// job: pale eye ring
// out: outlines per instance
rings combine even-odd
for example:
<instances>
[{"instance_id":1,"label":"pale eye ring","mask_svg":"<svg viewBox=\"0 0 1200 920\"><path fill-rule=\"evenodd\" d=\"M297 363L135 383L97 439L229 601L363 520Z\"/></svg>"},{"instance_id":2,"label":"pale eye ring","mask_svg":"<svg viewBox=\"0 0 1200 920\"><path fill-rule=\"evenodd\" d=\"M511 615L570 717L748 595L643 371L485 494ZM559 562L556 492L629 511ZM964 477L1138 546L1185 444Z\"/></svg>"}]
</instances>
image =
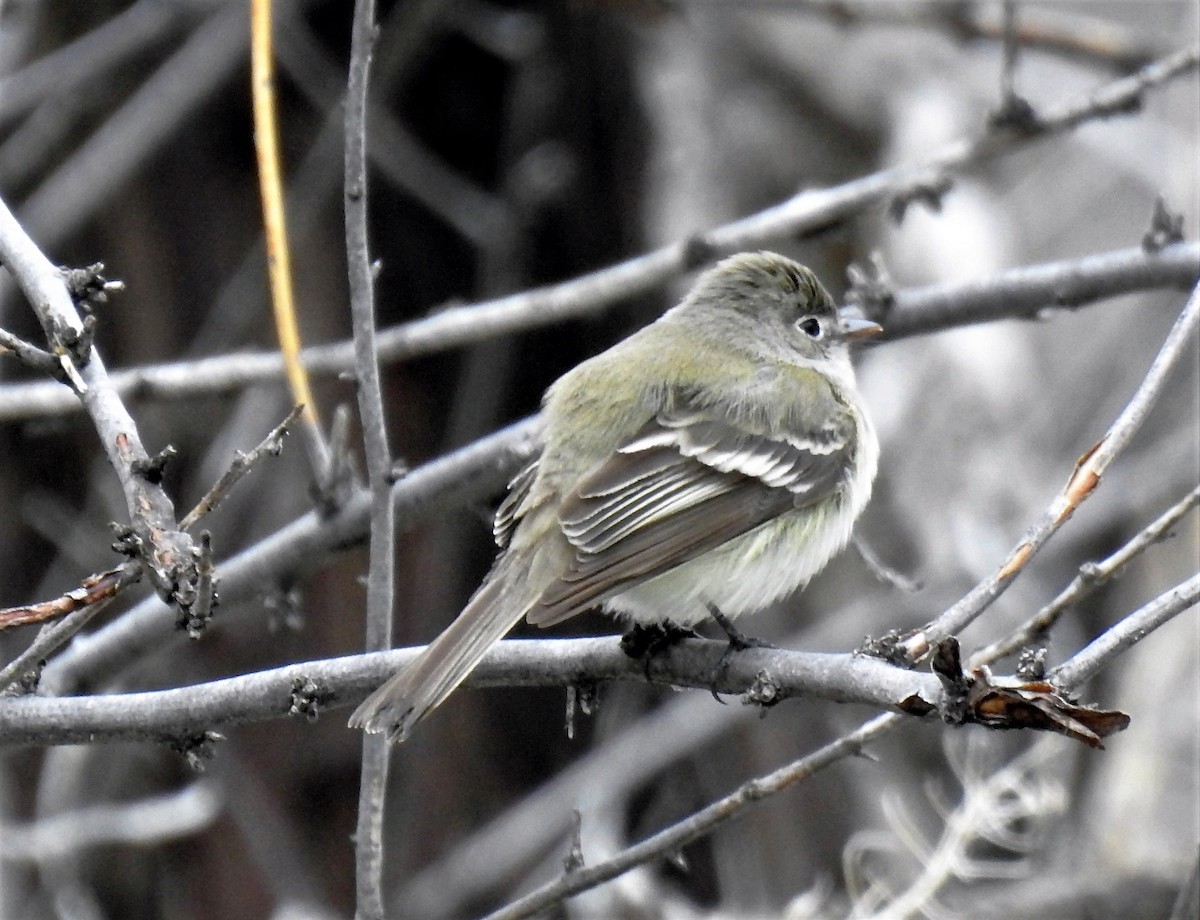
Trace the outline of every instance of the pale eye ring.
<instances>
[{"instance_id":1,"label":"pale eye ring","mask_svg":"<svg viewBox=\"0 0 1200 920\"><path fill-rule=\"evenodd\" d=\"M824 329L820 321L816 317L810 316L805 316L796 321L796 327L802 332L814 340L819 340L823 337Z\"/></svg>"}]
</instances>

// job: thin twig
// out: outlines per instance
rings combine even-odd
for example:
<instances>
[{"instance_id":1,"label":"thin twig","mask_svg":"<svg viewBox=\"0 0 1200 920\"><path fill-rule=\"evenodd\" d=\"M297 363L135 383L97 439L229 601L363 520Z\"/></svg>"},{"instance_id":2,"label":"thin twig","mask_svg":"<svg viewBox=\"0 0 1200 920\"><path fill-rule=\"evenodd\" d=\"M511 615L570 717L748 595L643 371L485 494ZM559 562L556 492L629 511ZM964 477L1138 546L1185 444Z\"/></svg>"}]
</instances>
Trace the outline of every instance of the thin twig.
<instances>
[{"instance_id":1,"label":"thin twig","mask_svg":"<svg viewBox=\"0 0 1200 920\"><path fill-rule=\"evenodd\" d=\"M251 470L266 456L277 456L281 452L284 438L288 432L289 427L301 413L301 406L296 406L256 447L247 454L237 452L233 460L221 477L180 522L180 529L188 530L214 509Z\"/></svg>"},{"instance_id":2,"label":"thin twig","mask_svg":"<svg viewBox=\"0 0 1200 920\"><path fill-rule=\"evenodd\" d=\"M365 648L371 652L391 647L394 582L394 507L390 499L392 460L388 443L376 343L374 288L367 227L367 106L370 70L376 33L374 0L356 0L353 17L345 125L344 205L350 301L356 360L357 392L372 507L370 521ZM383 920L383 808L390 763L390 746L384 736L364 734L357 824L355 838L356 878L356 919Z\"/></svg>"},{"instance_id":3,"label":"thin twig","mask_svg":"<svg viewBox=\"0 0 1200 920\"><path fill-rule=\"evenodd\" d=\"M301 340L296 313L283 198L274 85L271 0L250 0L252 91L254 118L254 137L263 215L264 233L274 321L293 402L301 407L311 468L319 476L328 465L328 452L321 434L319 417L306 370L300 360Z\"/></svg>"},{"instance_id":4,"label":"thin twig","mask_svg":"<svg viewBox=\"0 0 1200 920\"><path fill-rule=\"evenodd\" d=\"M1110 580L1126 566L1151 547L1168 537L1179 520L1200 503L1200 487L1196 487L1187 495L1115 552L1100 561L1083 563L1078 574L1061 593L1009 635L973 653L971 660L973 665L988 664L1012 654L1044 637L1063 614Z\"/></svg>"},{"instance_id":5,"label":"thin twig","mask_svg":"<svg viewBox=\"0 0 1200 920\"><path fill-rule=\"evenodd\" d=\"M118 597L123 589L139 580L141 574L140 565L130 560L118 568L115 582L106 581L103 594L70 610L61 621L48 628L43 628L31 644L19 655L0 670L0 693L35 669L56 650L68 642L96 616ZM114 573L104 573L108 576Z\"/></svg>"},{"instance_id":6,"label":"thin twig","mask_svg":"<svg viewBox=\"0 0 1200 920\"><path fill-rule=\"evenodd\" d=\"M1076 690L1115 657L1134 645L1173 617L1195 605L1200 599L1200 574L1197 574L1125 617L1090 643L1070 659L1050 671L1047 678L1058 687L1066 691Z\"/></svg>"},{"instance_id":7,"label":"thin twig","mask_svg":"<svg viewBox=\"0 0 1200 920\"><path fill-rule=\"evenodd\" d=\"M879 716L812 753L772 773L744 784L734 791L681 821L604 861L566 874L488 915L484 920L517 920L533 916L573 895L597 886L634 868L677 851L684 846L711 833L715 828L743 814L748 805L775 794L849 756L856 755L868 744L901 724L902 718L889 714Z\"/></svg>"},{"instance_id":8,"label":"thin twig","mask_svg":"<svg viewBox=\"0 0 1200 920\"><path fill-rule=\"evenodd\" d=\"M999 569L976 586L973 590L904 643L906 652L913 661L921 658L942 639L957 634L980 615L1001 595L1035 555L1098 486L1104 473L1132 438L1159 397L1169 374L1195 340L1197 327L1200 323L1200 288L1199 284L1192 292L1184 308L1131 400L1101 439L1080 458L1070 479L1040 518L1010 553Z\"/></svg>"},{"instance_id":9,"label":"thin twig","mask_svg":"<svg viewBox=\"0 0 1200 920\"><path fill-rule=\"evenodd\" d=\"M992 278L896 291L884 317L888 341L971 324L1016 317L1035 317L1048 308L1076 308L1135 291L1169 287L1189 289L1200 276L1200 243L1177 243L1150 254L1136 247L1067 260L1011 269ZM567 301L573 296L584 298L584 310L598 311L620 301L620 290L589 289L587 276L563 284L472 306L447 309L432 318L394 326L378 332L378 351L382 362L400 361L483 340L500 332L516 332L558 321L557 313L537 309L549 299ZM245 386L281 379L284 365L279 353L246 353L114 371L111 378L121 395L168 399L232 391ZM31 383L0 386L0 422L42 418L78 410L78 401L56 384ZM329 375L352 370L355 362L352 340L305 348L300 356L311 373ZM475 328L471 318L496 310L509 314L499 327L493 323ZM449 335L438 331L448 314L456 317Z\"/></svg>"},{"instance_id":10,"label":"thin twig","mask_svg":"<svg viewBox=\"0 0 1200 920\"><path fill-rule=\"evenodd\" d=\"M62 377L62 369L59 361L50 353L1 328L0 331L0 353L7 350L28 367L41 373L58 378Z\"/></svg>"}]
</instances>

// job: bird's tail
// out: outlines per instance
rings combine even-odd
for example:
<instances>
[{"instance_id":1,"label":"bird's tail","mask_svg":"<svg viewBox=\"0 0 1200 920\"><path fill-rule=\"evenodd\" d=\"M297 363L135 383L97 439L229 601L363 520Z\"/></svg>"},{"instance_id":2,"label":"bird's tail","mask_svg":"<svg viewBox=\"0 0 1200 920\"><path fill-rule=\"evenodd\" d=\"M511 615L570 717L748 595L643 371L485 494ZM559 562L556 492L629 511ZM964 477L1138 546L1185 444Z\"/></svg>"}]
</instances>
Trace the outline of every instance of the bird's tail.
<instances>
[{"instance_id":1,"label":"bird's tail","mask_svg":"<svg viewBox=\"0 0 1200 920\"><path fill-rule=\"evenodd\" d=\"M403 741L418 722L445 699L471 672L493 644L500 640L521 618L527 605L521 595L523 578L513 578L511 568L505 573L496 572L477 592L456 619L419 656L412 664L392 677L368 697L351 715L348 725L373 733L386 732L390 741Z\"/></svg>"}]
</instances>

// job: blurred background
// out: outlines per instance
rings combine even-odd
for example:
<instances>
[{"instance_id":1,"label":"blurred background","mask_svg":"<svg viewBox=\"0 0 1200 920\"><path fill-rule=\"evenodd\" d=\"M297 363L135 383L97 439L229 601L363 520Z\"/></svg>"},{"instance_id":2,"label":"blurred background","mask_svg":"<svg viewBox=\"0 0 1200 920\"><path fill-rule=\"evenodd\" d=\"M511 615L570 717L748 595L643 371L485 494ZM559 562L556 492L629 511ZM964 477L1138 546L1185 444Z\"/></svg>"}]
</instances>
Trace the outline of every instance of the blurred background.
<instances>
[{"instance_id":1,"label":"blurred background","mask_svg":"<svg viewBox=\"0 0 1200 920\"><path fill-rule=\"evenodd\" d=\"M890 165L919 163L946 143L980 134L1001 101L1000 3L641 2L503 3L478 0L382 2L372 86L371 227L380 325L573 277L753 213L807 188L836 185ZM995 734L914 721L858 759L836 765L679 854L574 900L557 914L569 918L872 917L883 890L912 893L935 859L958 846L981 878L943 878L906 916L1165 918L1197 857L1200 821L1200 629L1193 609L1141 644L1087 687L1087 699L1131 713L1132 726L1097 753L1065 738ZM111 369L273 347L253 150L245 3L192 0L75 3L10 0L0 7L0 194L54 263L103 263L127 288L101 311L98 346ZM994 570L1130 398L1183 305L1185 291L1153 291L1089 307L874 346L860 356L860 379L884 443L880 479L859 533L887 563L922 583L912 594L881 583L850 549L800 595L753 621L753 634L789 647L846 652L870 635L921 625ZM719 707L707 693L602 687L599 710L566 738L561 690L460 691L394 755L387 821L388 887L396 918L475 917L561 871L575 809L589 864L851 729L872 712L815 701L788 701L763 717L734 700ZM352 917L354 831L361 743L338 710L316 721L277 721L232 729L199 776L172 750L147 744L0 749L0 918ZM912 205L899 223L878 207L804 238L763 241L810 266L843 299L849 266L878 252L896 287L987 278L1007 268L1138 246L1160 194L1194 240L1200 215L1200 94L1195 70L1147 96L1142 110L1026 146L958 176L938 209ZM277 4L277 52L288 214L302 335L310 345L349 336L341 188L342 112L351 4L311 1ZM0 608L57 596L115 562L108 522L127 518L119 487L83 414L8 410L0 427ZM535 411L543 389L566 369L657 316L688 286L688 277L595 316L387 366L383 376L392 450L413 467ZM1200 480L1196 348L1095 495L963 641L969 649L1003 634L1052 598L1086 561L1111 553ZM365 548L349 547L301 577L223 604L204 639L143 656L94 691L161 688L362 649ZM1055 108L1199 38L1195 2L1019 3L1015 23L1036 41L1019 54L1014 88L1038 110ZM165 482L182 510L285 415L290 400L280 380L200 398L142 393L128 401L149 450L177 448ZM427 643L456 614L492 561L487 504L408 527L398 541L396 645ZM1200 531L1193 511L1166 542L1065 618L1052 636L1051 664L1198 569ZM254 544L311 508L311 474L296 438L210 521L218 560ZM6 275L0 281L0 327L39 342L33 314ZM996 801L952 834L947 814L980 787ZM130 828L131 840L91 846L71 833L91 822ZM323 417L355 396L346 380L316 380ZM14 658L34 637L32 626L0 634L0 664ZM599 616L570 623L554 635L612 634L616 626ZM0 402L32 374L0 357ZM143 584L100 616L98 630L149 591Z\"/></svg>"}]
</instances>

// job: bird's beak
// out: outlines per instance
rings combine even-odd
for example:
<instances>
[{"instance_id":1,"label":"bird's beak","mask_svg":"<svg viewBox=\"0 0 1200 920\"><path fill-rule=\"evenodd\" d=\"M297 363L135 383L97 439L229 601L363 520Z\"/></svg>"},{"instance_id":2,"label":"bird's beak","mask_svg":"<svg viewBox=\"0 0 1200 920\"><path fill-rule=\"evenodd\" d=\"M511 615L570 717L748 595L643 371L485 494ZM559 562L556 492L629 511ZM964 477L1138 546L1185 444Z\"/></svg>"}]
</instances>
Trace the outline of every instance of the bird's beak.
<instances>
[{"instance_id":1,"label":"bird's beak","mask_svg":"<svg viewBox=\"0 0 1200 920\"><path fill-rule=\"evenodd\" d=\"M875 322L842 310L839 314L839 325L841 337L847 339L860 339L873 336L883 332L883 327Z\"/></svg>"}]
</instances>

